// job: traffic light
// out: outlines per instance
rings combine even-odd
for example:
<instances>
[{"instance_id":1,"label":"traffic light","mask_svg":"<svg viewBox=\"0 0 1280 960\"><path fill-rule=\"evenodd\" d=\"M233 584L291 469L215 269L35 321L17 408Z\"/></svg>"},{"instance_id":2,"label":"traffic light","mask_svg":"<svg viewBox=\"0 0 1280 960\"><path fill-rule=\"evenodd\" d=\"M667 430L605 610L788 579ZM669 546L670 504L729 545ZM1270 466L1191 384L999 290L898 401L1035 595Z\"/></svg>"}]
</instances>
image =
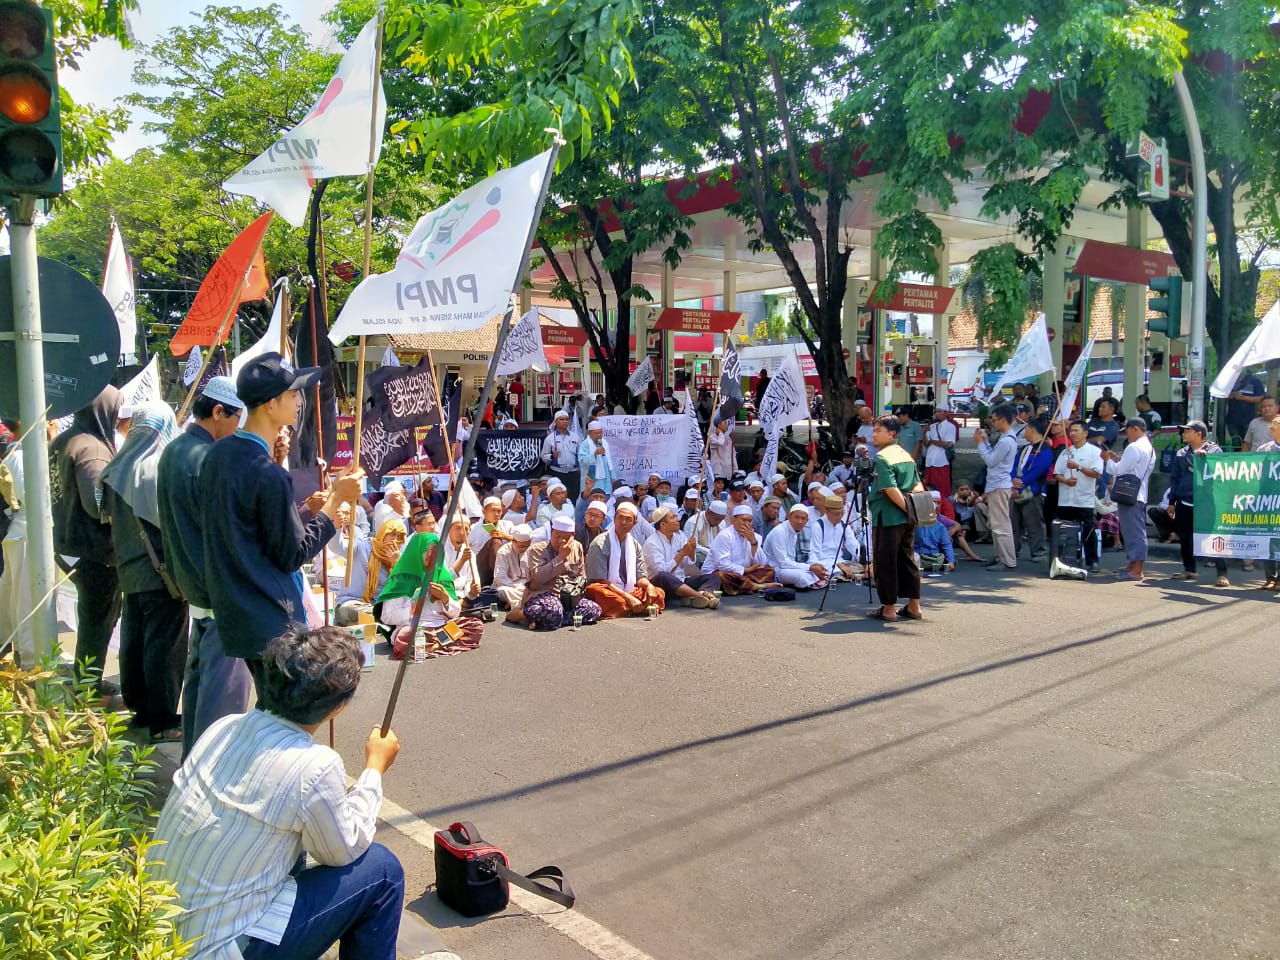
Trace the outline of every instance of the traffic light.
<instances>
[{"instance_id":1,"label":"traffic light","mask_svg":"<svg viewBox=\"0 0 1280 960\"><path fill-rule=\"evenodd\" d=\"M0 195L13 196L24 194L48 198L63 192L63 164L61 128L52 13L30 0L0 0Z\"/></svg>"},{"instance_id":2,"label":"traffic light","mask_svg":"<svg viewBox=\"0 0 1280 960\"><path fill-rule=\"evenodd\" d=\"M1149 281L1149 289L1162 295L1148 299L1149 310L1159 313L1161 317L1148 320L1148 327L1151 331L1165 334L1169 339L1181 339L1181 306L1183 282L1181 276L1156 277Z\"/></svg>"}]
</instances>

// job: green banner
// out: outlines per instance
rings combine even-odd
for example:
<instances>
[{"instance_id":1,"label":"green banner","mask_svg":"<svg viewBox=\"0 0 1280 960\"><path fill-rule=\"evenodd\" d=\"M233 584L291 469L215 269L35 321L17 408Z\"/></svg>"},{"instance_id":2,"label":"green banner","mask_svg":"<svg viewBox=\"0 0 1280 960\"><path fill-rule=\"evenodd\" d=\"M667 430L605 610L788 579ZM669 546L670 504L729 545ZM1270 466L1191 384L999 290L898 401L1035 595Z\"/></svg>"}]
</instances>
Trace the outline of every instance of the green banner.
<instances>
[{"instance_id":1,"label":"green banner","mask_svg":"<svg viewBox=\"0 0 1280 960\"><path fill-rule=\"evenodd\" d=\"M1212 557L1280 560L1280 453L1223 453L1197 457L1194 478L1194 544L1196 556Z\"/></svg>"}]
</instances>

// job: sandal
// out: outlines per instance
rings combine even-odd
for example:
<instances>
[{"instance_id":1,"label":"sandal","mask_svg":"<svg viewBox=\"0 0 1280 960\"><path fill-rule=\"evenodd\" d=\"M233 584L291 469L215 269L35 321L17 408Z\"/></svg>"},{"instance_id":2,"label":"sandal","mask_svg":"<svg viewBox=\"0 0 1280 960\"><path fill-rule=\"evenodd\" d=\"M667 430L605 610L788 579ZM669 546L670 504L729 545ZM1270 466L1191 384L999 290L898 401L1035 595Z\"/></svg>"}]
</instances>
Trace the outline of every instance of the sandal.
<instances>
[{"instance_id":1,"label":"sandal","mask_svg":"<svg viewBox=\"0 0 1280 960\"><path fill-rule=\"evenodd\" d=\"M694 596L682 598L683 606L699 609L705 609L709 607L709 603L707 597L701 594Z\"/></svg>"},{"instance_id":2,"label":"sandal","mask_svg":"<svg viewBox=\"0 0 1280 960\"><path fill-rule=\"evenodd\" d=\"M912 614L906 605L898 610L898 616L913 620L923 620L923 614Z\"/></svg>"},{"instance_id":3,"label":"sandal","mask_svg":"<svg viewBox=\"0 0 1280 960\"><path fill-rule=\"evenodd\" d=\"M1279 588L1276 579L1267 579L1262 585L1260 589L1266 591L1275 591Z\"/></svg>"},{"instance_id":4,"label":"sandal","mask_svg":"<svg viewBox=\"0 0 1280 960\"><path fill-rule=\"evenodd\" d=\"M152 733L151 737L152 743L181 743L183 739L183 733L181 728L172 728L156 733Z\"/></svg>"},{"instance_id":5,"label":"sandal","mask_svg":"<svg viewBox=\"0 0 1280 960\"><path fill-rule=\"evenodd\" d=\"M708 591L702 591L701 595L706 598L707 602L706 608L712 610L717 609L720 603L719 599L715 594Z\"/></svg>"},{"instance_id":6,"label":"sandal","mask_svg":"<svg viewBox=\"0 0 1280 960\"><path fill-rule=\"evenodd\" d=\"M868 613L867 616L871 619L879 620L888 623L897 622L898 618L897 616L886 616L882 608L876 608Z\"/></svg>"}]
</instances>

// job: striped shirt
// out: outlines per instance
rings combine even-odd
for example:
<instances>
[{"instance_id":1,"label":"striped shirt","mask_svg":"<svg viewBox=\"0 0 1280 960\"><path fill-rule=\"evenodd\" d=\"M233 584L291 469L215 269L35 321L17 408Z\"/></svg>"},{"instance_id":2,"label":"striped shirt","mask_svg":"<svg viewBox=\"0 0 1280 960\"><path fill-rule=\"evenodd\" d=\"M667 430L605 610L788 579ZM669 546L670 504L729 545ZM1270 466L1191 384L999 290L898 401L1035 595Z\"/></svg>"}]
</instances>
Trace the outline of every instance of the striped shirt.
<instances>
[{"instance_id":1,"label":"striped shirt","mask_svg":"<svg viewBox=\"0 0 1280 960\"><path fill-rule=\"evenodd\" d=\"M278 946L288 924L296 896L296 883L289 874L304 849L319 864L342 867L358 858L372 843L383 793L380 773L366 769L349 791L341 758L332 749L313 743L311 735L299 726L261 710L221 718L205 732L175 776L172 790L157 823L159 876L174 883L186 912L177 921L183 938L199 938L193 956L197 960L242 960L236 939L246 935Z\"/></svg>"}]
</instances>

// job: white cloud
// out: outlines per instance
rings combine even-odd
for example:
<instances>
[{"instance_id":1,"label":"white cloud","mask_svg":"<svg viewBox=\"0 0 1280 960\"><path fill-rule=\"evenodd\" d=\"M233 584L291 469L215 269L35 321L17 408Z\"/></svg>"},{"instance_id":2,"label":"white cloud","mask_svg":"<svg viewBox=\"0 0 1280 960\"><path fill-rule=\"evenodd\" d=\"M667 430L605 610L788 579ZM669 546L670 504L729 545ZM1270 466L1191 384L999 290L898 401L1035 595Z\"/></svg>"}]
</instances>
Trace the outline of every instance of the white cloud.
<instances>
[{"instance_id":1,"label":"white cloud","mask_svg":"<svg viewBox=\"0 0 1280 960\"><path fill-rule=\"evenodd\" d=\"M59 81L76 100L105 108L119 105L123 97L137 90L131 80L136 57L136 51L126 51L113 41L100 41L89 50L82 60L79 70L63 70ZM204 0L180 0L163 3L143 1L141 12L131 13L130 20L137 42L142 45L153 43L171 28L189 23L207 6ZM292 21L301 24L317 43L328 43L331 37L330 28L320 20L327 9L311 0L282 0L281 6ZM116 156L128 156L141 147L158 143L157 135L144 133L135 110L131 128L116 137L111 150Z\"/></svg>"}]
</instances>

